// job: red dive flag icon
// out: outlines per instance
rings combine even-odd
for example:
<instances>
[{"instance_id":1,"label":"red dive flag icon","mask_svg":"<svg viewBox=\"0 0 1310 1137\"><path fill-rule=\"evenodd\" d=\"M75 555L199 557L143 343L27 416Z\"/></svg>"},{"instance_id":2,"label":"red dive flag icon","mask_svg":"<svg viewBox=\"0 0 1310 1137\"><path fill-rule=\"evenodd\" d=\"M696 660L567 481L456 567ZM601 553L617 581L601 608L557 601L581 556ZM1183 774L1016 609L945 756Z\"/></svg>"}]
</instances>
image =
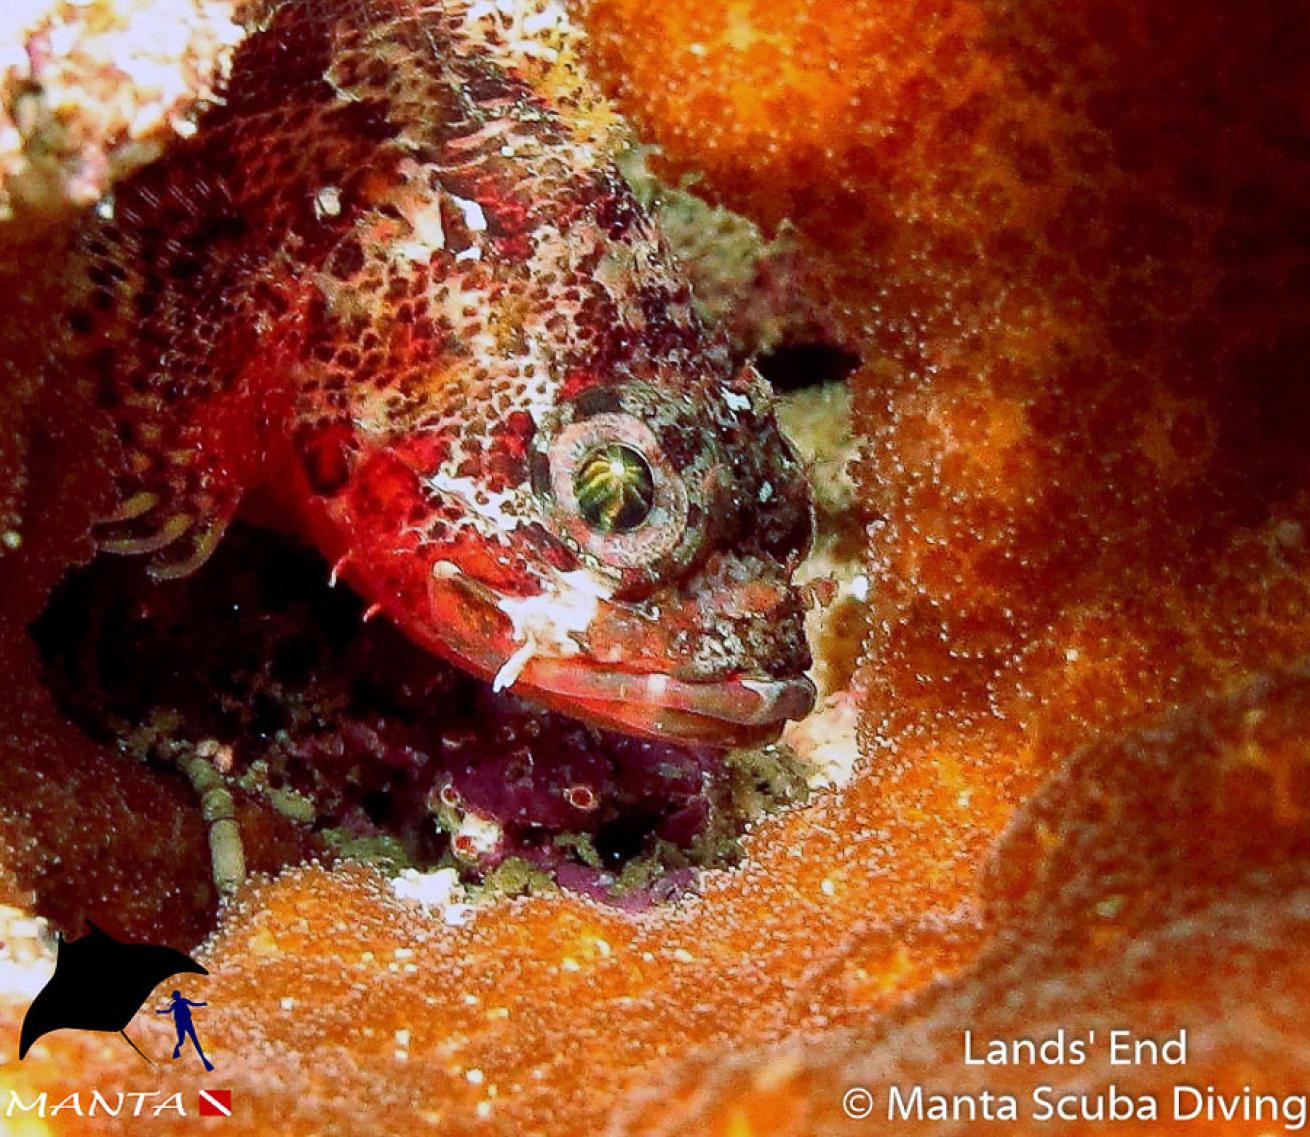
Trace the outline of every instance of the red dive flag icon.
<instances>
[{"instance_id":1,"label":"red dive flag icon","mask_svg":"<svg viewBox=\"0 0 1310 1137\"><path fill-rule=\"evenodd\" d=\"M232 1090L199 1090L199 1116L211 1116L230 1117L232 1113Z\"/></svg>"}]
</instances>

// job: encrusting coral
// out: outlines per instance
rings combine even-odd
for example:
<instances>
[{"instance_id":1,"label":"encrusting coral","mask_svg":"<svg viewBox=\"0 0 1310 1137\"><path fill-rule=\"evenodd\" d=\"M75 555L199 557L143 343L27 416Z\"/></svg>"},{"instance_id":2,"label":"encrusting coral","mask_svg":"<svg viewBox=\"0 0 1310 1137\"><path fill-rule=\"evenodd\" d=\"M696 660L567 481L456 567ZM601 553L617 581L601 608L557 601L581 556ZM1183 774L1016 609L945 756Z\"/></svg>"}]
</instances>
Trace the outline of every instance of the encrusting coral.
<instances>
[{"instance_id":1,"label":"encrusting coral","mask_svg":"<svg viewBox=\"0 0 1310 1137\"><path fill-rule=\"evenodd\" d=\"M786 1134L879 1130L842 1115L845 1088L901 1080L964 1090L960 1031L1037 1034L1128 1023L1146 1033L1193 1030L1192 1079L1231 1091L1303 1089L1308 679L1293 663L1310 640L1306 348L1310 261L1301 209L1310 180L1302 69L1310 28L1303 6L1271 0L1242 9L1094 0L1059 7L974 0L839 5L758 0L595 0L585 14L593 65L671 180L696 171L696 190L795 242L789 279L834 341L863 358L854 386L866 636L850 699L861 712L865 757L850 783L751 830L741 866L706 877L699 895L635 916L566 893L427 912L367 867L301 867L244 890L205 949L208 1043L238 1101L233 1132L474 1132ZM94 447L83 458L37 471L20 558L6 556L0 650L17 686L5 703L0 874L9 901L73 922L97 899L125 904L124 930L152 930L150 904L204 886L204 859L179 790L165 818L157 780L113 760L64 724L41 689L26 626L68 562L84 558ZM121 1056L79 1035L52 1036L21 1070L25 1086L126 1081ZM91 858L87 833L96 835L95 896L73 893L51 856ZM56 392L36 418L67 450L80 421L60 414ZM112 1119L59 1119L52 1131L111 1132ZM1160 1091L1167 1079L1142 1069L1121 1080L1133 1092ZM1106 1069L1057 1071L1080 1089L1104 1084ZM1206 1132L1257 1133L1269 1126L1240 1118ZM185 905L172 935L193 934L204 921ZM280 864L273 828L253 860ZM167 854L172 833L189 850L185 867Z\"/></svg>"},{"instance_id":2,"label":"encrusting coral","mask_svg":"<svg viewBox=\"0 0 1310 1137\"><path fill-rule=\"evenodd\" d=\"M1310 1066L1303 1042L1309 960L1302 946L1310 923L1310 750L1304 729L1310 710L1310 672L1304 666L1254 680L1239 692L1203 702L1146 729L1083 751L1019 811L988 866L985 900L991 940L965 974L880 1018L803 1044L786 1043L749 1054L698 1059L634 1097L611 1132L646 1135L684 1133L784 1135L975 1131L985 1118L980 1108L947 1106L937 1122L888 1112L892 1085L905 1102L918 1085L926 1095L993 1095L993 1125L1004 1093L1024 1103L1006 1133L1094 1132L1078 1124L1110 1120L1110 1085L1119 1097L1116 1133L1262 1133L1296 1128ZM1064 1038L1065 1061L1000 1067L980 1063L990 1040ZM1131 1044L1110 1063L1112 1030L1159 1042L1175 1038L1187 1031L1184 1064L1126 1060ZM853 1087L867 1088L876 1097L869 1117L846 1115L842 1096ZM1067 1116L1036 1117L1040 1102L1063 1098ZM1229 1125L1205 1103L1221 1097L1238 1110ZM1268 1095L1260 1114L1243 1115L1256 1095ZM1144 1094L1155 1100L1153 1117L1139 1103ZM965 1064L965 1029L975 1065Z\"/></svg>"}]
</instances>

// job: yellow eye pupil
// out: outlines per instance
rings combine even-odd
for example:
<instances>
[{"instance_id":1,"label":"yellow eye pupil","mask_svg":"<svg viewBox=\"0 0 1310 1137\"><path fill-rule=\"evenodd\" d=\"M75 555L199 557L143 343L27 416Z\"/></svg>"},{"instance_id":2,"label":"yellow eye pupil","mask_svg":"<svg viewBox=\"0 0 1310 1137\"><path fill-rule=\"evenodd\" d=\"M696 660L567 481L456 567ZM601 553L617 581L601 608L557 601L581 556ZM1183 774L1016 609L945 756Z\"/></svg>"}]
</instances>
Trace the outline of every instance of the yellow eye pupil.
<instances>
[{"instance_id":1,"label":"yellow eye pupil","mask_svg":"<svg viewBox=\"0 0 1310 1137\"><path fill-rule=\"evenodd\" d=\"M631 447L617 443L603 446L585 455L578 464L574 479L574 489L580 513L588 525L601 533L620 533L630 531L642 523L650 513L654 499L653 475L643 455Z\"/></svg>"}]
</instances>

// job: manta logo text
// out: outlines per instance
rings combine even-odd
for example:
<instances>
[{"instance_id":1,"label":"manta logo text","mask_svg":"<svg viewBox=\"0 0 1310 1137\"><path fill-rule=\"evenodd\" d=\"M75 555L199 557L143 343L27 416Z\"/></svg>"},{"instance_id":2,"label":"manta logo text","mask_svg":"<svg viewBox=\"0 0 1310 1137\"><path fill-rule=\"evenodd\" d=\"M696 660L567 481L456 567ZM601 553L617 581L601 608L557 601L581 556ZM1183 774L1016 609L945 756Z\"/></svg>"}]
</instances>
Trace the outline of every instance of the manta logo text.
<instances>
[{"instance_id":1,"label":"manta logo text","mask_svg":"<svg viewBox=\"0 0 1310 1137\"><path fill-rule=\"evenodd\" d=\"M114 1117L157 1117L165 1114L185 1117L190 1115L182 1093L159 1091L75 1091L53 1101L45 1090L25 1097L19 1090L10 1089L7 1099L0 1097L3 1110L0 1116L7 1118L26 1116L43 1118L74 1115L81 1117L109 1116Z\"/></svg>"}]
</instances>

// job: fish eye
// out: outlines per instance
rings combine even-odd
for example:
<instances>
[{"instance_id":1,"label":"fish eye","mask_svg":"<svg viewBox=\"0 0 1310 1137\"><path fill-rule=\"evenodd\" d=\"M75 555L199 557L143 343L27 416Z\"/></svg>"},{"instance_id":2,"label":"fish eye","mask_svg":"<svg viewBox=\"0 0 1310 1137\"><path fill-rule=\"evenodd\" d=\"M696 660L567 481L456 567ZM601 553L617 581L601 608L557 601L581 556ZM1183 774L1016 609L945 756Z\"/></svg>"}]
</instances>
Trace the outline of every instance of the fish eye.
<instances>
[{"instance_id":1,"label":"fish eye","mask_svg":"<svg viewBox=\"0 0 1310 1137\"><path fill-rule=\"evenodd\" d=\"M688 533L689 491L682 475L663 450L651 427L639 417L621 412L602 412L569 424L555 436L544 439L533 483L546 502L553 525L598 569L613 571L651 571L691 541L696 531Z\"/></svg>"},{"instance_id":2,"label":"fish eye","mask_svg":"<svg viewBox=\"0 0 1310 1137\"><path fill-rule=\"evenodd\" d=\"M614 443L591 450L577 464L573 480L573 487L580 515L593 530L603 534L632 532L650 517L655 498L654 476L649 463L637 449L621 443Z\"/></svg>"}]
</instances>

